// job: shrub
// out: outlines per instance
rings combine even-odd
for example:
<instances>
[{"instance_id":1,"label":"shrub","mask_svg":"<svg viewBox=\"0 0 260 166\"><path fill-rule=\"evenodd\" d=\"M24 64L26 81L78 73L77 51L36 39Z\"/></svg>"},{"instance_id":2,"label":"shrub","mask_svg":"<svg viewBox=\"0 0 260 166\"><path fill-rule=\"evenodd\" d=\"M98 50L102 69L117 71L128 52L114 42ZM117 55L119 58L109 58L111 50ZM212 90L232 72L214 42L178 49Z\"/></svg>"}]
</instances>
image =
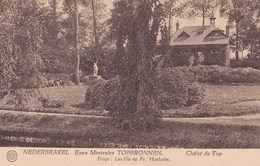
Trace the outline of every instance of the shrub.
<instances>
[{"instance_id":1,"label":"shrub","mask_svg":"<svg viewBox=\"0 0 260 166\"><path fill-rule=\"evenodd\" d=\"M199 82L206 83L210 83L214 84L225 83L229 84L230 83L259 83L260 81L260 70L258 70L251 68L236 68L224 67L213 65L215 66L195 66L191 68L190 69L191 72L195 74Z\"/></svg>"},{"instance_id":2,"label":"shrub","mask_svg":"<svg viewBox=\"0 0 260 166\"><path fill-rule=\"evenodd\" d=\"M46 79L47 80L42 79L44 80L45 87L63 86L68 86L72 85L71 79L69 75L60 73L47 73L49 74L44 74L44 76Z\"/></svg>"},{"instance_id":3,"label":"shrub","mask_svg":"<svg viewBox=\"0 0 260 166\"><path fill-rule=\"evenodd\" d=\"M85 84L85 85L92 86L93 86L98 83L103 81L103 78L99 77L101 78L92 78L89 76L85 76L81 77L81 82Z\"/></svg>"},{"instance_id":4,"label":"shrub","mask_svg":"<svg viewBox=\"0 0 260 166\"><path fill-rule=\"evenodd\" d=\"M249 59L245 60L231 60L230 62L230 66L233 68L240 68L238 67L244 68L251 67L255 69L260 69L260 59L250 60L252 59Z\"/></svg>"},{"instance_id":5,"label":"shrub","mask_svg":"<svg viewBox=\"0 0 260 166\"><path fill-rule=\"evenodd\" d=\"M43 97L40 99L42 103L44 108L59 108L64 106L65 104L65 102L58 99L53 99L49 97Z\"/></svg>"},{"instance_id":6,"label":"shrub","mask_svg":"<svg viewBox=\"0 0 260 166\"><path fill-rule=\"evenodd\" d=\"M39 99L41 96L40 91L39 93L38 89L17 89L15 90L10 90L8 94L1 100L0 105L1 108L3 109L20 110L18 111L25 110L30 110L34 108L37 108L42 106L42 104L39 100Z\"/></svg>"},{"instance_id":7,"label":"shrub","mask_svg":"<svg viewBox=\"0 0 260 166\"><path fill-rule=\"evenodd\" d=\"M178 67L176 68L166 68L162 70L158 71L157 85L157 93L160 107L163 109L168 109L184 107L191 106L200 103L204 95L204 91L203 88L196 83L196 79L195 75L187 70L189 68L185 67Z\"/></svg>"},{"instance_id":8,"label":"shrub","mask_svg":"<svg viewBox=\"0 0 260 166\"><path fill-rule=\"evenodd\" d=\"M99 109L104 109L110 111L114 106L117 99L119 88L120 87L119 82L119 77L115 77L113 78L108 80L104 80L102 79L97 83L95 85L91 86L88 88L85 96L85 100L87 105L92 108Z\"/></svg>"},{"instance_id":9,"label":"shrub","mask_svg":"<svg viewBox=\"0 0 260 166\"><path fill-rule=\"evenodd\" d=\"M195 76L191 73L185 68L178 68L158 70L157 74L156 87L157 91L156 92L158 97L159 105L161 109L166 109L177 108L186 106L190 106L201 102L204 92L202 88L195 82L196 80ZM109 80L104 80L89 88L86 93L85 100L86 98L86 103L89 107L97 109L104 109L109 111L113 110L116 101L118 96L120 86L118 77L115 77Z\"/></svg>"}]
</instances>

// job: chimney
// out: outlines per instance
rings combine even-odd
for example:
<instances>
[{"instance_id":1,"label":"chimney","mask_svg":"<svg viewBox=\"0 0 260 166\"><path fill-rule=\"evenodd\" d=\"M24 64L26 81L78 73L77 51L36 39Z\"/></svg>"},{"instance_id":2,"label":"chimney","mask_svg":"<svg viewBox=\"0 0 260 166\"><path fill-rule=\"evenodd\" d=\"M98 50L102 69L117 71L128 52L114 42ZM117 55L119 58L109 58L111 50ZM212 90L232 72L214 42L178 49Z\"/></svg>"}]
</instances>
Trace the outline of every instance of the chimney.
<instances>
[{"instance_id":1,"label":"chimney","mask_svg":"<svg viewBox=\"0 0 260 166\"><path fill-rule=\"evenodd\" d=\"M226 27L226 36L229 37L230 35L230 22L228 20Z\"/></svg>"},{"instance_id":2,"label":"chimney","mask_svg":"<svg viewBox=\"0 0 260 166\"><path fill-rule=\"evenodd\" d=\"M176 27L176 31L180 30L179 29L180 24L179 24L177 19Z\"/></svg>"},{"instance_id":3,"label":"chimney","mask_svg":"<svg viewBox=\"0 0 260 166\"><path fill-rule=\"evenodd\" d=\"M210 19L210 25L211 27L215 27L215 22L216 18L215 18L213 10L212 9L212 13Z\"/></svg>"}]
</instances>

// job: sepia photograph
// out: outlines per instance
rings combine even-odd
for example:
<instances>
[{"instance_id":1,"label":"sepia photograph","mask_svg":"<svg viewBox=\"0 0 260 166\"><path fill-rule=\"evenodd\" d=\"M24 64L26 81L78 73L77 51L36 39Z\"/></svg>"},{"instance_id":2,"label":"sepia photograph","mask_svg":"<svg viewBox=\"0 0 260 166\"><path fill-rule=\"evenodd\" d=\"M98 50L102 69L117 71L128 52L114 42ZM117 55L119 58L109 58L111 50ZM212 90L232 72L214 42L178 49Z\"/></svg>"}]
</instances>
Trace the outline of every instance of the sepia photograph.
<instances>
[{"instance_id":1,"label":"sepia photograph","mask_svg":"<svg viewBox=\"0 0 260 166\"><path fill-rule=\"evenodd\" d=\"M260 10L260 0L255 0L0 0L0 147L5 149L4 158L12 163L22 156L37 155L65 155L97 156L97 161L135 161L134 156L138 156L138 161L168 162L172 159L166 157L163 150L187 149L184 156L214 156L219 157L224 154L219 149L232 150L260 149ZM118 154L122 158L104 158ZM206 149L217 149L210 152Z\"/></svg>"}]
</instances>

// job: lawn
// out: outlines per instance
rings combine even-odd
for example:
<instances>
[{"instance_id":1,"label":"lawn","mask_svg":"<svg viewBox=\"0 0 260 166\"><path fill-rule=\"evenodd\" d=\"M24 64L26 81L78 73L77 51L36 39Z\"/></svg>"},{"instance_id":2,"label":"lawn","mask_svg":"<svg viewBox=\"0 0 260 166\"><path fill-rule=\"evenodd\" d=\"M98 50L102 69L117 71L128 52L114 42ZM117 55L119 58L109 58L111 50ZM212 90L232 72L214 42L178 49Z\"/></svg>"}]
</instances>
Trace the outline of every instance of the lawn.
<instances>
[{"instance_id":1,"label":"lawn","mask_svg":"<svg viewBox=\"0 0 260 166\"><path fill-rule=\"evenodd\" d=\"M177 109L171 110L164 110L164 116L168 118L171 117L206 117L229 116L236 116L260 113L260 85L209 85L205 84L205 96L201 104L186 108ZM253 101L250 105L248 101Z\"/></svg>"},{"instance_id":2,"label":"lawn","mask_svg":"<svg viewBox=\"0 0 260 166\"><path fill-rule=\"evenodd\" d=\"M259 105L244 105L239 103L246 101L260 101L260 85L251 84L247 85L212 85L204 84L205 90L205 97L201 104L190 107L172 110L163 110L164 117L206 117L229 116L237 116L258 113L260 113ZM87 109L84 103L84 98L87 86L76 86L72 87L68 87L62 88L63 87L49 88L44 88L40 90L44 95L49 96L52 98L59 99L65 102L66 104L64 108L54 110L57 112L62 112L69 113L73 112L77 114L103 115L106 113L104 110L95 110Z\"/></svg>"},{"instance_id":3,"label":"lawn","mask_svg":"<svg viewBox=\"0 0 260 166\"><path fill-rule=\"evenodd\" d=\"M172 148L260 148L260 127L229 124L186 123L173 121L162 121L159 127L153 131L142 132L124 131L117 129L108 119L60 114L42 114L24 113L18 112L0 113L0 146L16 146L49 147L84 147L89 148L93 147L98 148ZM245 101L258 101L260 98L260 85L246 85L235 86L219 85L204 85L206 96L201 104L186 108L164 111L164 117L201 117L234 116L256 113L260 113L259 108L254 102L248 105L239 103ZM42 94L54 99L63 101L66 104L60 108L40 108L33 111L73 114L102 115L107 113L102 110L91 110L86 107L84 103L84 95L88 86L80 86L44 88L40 90Z\"/></svg>"},{"instance_id":4,"label":"lawn","mask_svg":"<svg viewBox=\"0 0 260 166\"><path fill-rule=\"evenodd\" d=\"M108 119L94 118L88 118L80 116L49 115L36 115L18 113L16 114L6 113L0 115L0 146L16 146L47 147L63 147L108 148L183 148L260 148L260 127L227 125L197 124L170 122L161 122L158 128L153 131L146 131L142 132L134 131L123 131L116 128Z\"/></svg>"},{"instance_id":5,"label":"lawn","mask_svg":"<svg viewBox=\"0 0 260 166\"><path fill-rule=\"evenodd\" d=\"M245 85L212 85L204 84L205 90L205 97L202 102L203 103L194 106L185 108L169 110L163 110L163 116L167 118L178 117L207 117L230 116L236 116L260 113L260 106L256 103L260 103L260 85L253 84ZM45 108L41 106L35 107L31 107L31 109L25 111L45 112L54 113L78 114L85 115L106 115L108 111L102 110L95 110L87 108L84 102L85 94L87 87L85 84L80 86L54 87L48 88L44 88L40 89L41 94L46 97L64 102L64 106L57 108ZM0 108L5 109L14 109L14 106L6 105L1 105L0 101ZM245 100L246 101L252 101L256 104L246 104Z\"/></svg>"}]
</instances>

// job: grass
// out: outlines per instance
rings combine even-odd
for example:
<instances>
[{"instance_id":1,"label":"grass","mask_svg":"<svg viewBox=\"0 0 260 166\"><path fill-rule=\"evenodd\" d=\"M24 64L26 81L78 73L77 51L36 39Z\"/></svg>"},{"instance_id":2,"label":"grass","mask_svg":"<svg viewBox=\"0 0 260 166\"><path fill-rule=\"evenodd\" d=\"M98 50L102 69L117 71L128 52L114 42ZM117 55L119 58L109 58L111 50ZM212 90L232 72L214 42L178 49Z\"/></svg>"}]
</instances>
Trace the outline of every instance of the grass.
<instances>
[{"instance_id":1,"label":"grass","mask_svg":"<svg viewBox=\"0 0 260 166\"><path fill-rule=\"evenodd\" d=\"M260 101L260 85L238 85L240 86L234 85L233 86L227 85L205 85L205 95L206 95L201 104L190 107L178 109L168 110L163 111L165 117L169 118L176 117L207 117L230 116L236 116L260 113L259 104L254 104L246 105L238 104L247 101Z\"/></svg>"},{"instance_id":2,"label":"grass","mask_svg":"<svg viewBox=\"0 0 260 166\"><path fill-rule=\"evenodd\" d=\"M228 125L216 124L200 124L177 122L163 121L155 131L149 132L128 132L119 130L107 120L102 119L61 115L43 115L24 114L18 112L14 113L4 113L0 114L0 146L21 146L44 147L64 147L107 148L147 148L145 147L154 148L260 148L260 127L254 126ZM230 116L235 116L255 113L259 113L259 106L251 105L242 105L236 104L245 101L250 101L259 100L260 94L260 85L247 86L243 85L235 86L217 85L205 85L206 95L202 104L187 108L164 111L164 117L201 117ZM33 111L75 114L87 114L96 115L106 114L106 111L91 110L87 109L84 103L84 97L87 86L73 86L71 87L64 87L46 88L40 89L42 94L64 102L66 104L61 108L42 108ZM47 141L43 143L39 142L29 142L13 141L3 138L14 137L19 138L23 137L32 138L40 138Z\"/></svg>"},{"instance_id":3,"label":"grass","mask_svg":"<svg viewBox=\"0 0 260 166\"><path fill-rule=\"evenodd\" d=\"M229 116L239 116L253 114L260 113L260 111L259 106L241 106L237 105L221 104L201 104L192 107L184 108L173 110L164 110L163 112L163 116L166 118L186 118L205 117L210 117Z\"/></svg>"},{"instance_id":4,"label":"grass","mask_svg":"<svg viewBox=\"0 0 260 166\"><path fill-rule=\"evenodd\" d=\"M178 109L168 110L163 110L163 116L167 118L178 117L207 117L230 116L236 116L260 113L259 105L246 105L238 104L244 101L260 101L260 84L250 84L228 85L210 85L204 84L205 90L206 95L201 104L190 107ZM101 115L103 116L107 114L107 111L103 110L97 110L89 109L84 102L84 96L87 89L87 85L83 85L79 86L57 87L45 88L40 89L41 94L46 97L60 101L65 104L60 108L45 108L42 106L33 106L29 109L23 110L26 111L42 112L53 113L78 114L81 115ZM14 105L1 105L0 101L0 108L5 109L14 109Z\"/></svg>"},{"instance_id":5,"label":"grass","mask_svg":"<svg viewBox=\"0 0 260 166\"><path fill-rule=\"evenodd\" d=\"M260 127L225 125L195 124L171 122L162 122L158 128L154 131L148 132L128 132L119 130L109 121L102 119L79 117L58 116L52 115L32 115L18 114L16 115L8 113L0 115L0 146L30 146L35 147L39 146L52 147L79 147L110 148L138 148L142 147L157 148L260 148ZM13 141L6 139L2 139L8 136L19 138L21 137L46 139L46 143L38 143Z\"/></svg>"},{"instance_id":6,"label":"grass","mask_svg":"<svg viewBox=\"0 0 260 166\"><path fill-rule=\"evenodd\" d=\"M86 89L87 91L87 86L83 85L79 86L71 86L59 87L41 88L40 91L41 92L43 96L48 96L55 99L64 101L65 102L67 106L78 105L76 104L84 103L85 95Z\"/></svg>"},{"instance_id":7,"label":"grass","mask_svg":"<svg viewBox=\"0 0 260 166\"><path fill-rule=\"evenodd\" d=\"M233 86L227 85L205 85L206 92L206 95L203 101L203 103L213 103L232 104L238 102L245 101L256 100L260 100L260 85L258 84L251 84L253 85L247 84L242 84L238 85L231 85Z\"/></svg>"}]
</instances>

